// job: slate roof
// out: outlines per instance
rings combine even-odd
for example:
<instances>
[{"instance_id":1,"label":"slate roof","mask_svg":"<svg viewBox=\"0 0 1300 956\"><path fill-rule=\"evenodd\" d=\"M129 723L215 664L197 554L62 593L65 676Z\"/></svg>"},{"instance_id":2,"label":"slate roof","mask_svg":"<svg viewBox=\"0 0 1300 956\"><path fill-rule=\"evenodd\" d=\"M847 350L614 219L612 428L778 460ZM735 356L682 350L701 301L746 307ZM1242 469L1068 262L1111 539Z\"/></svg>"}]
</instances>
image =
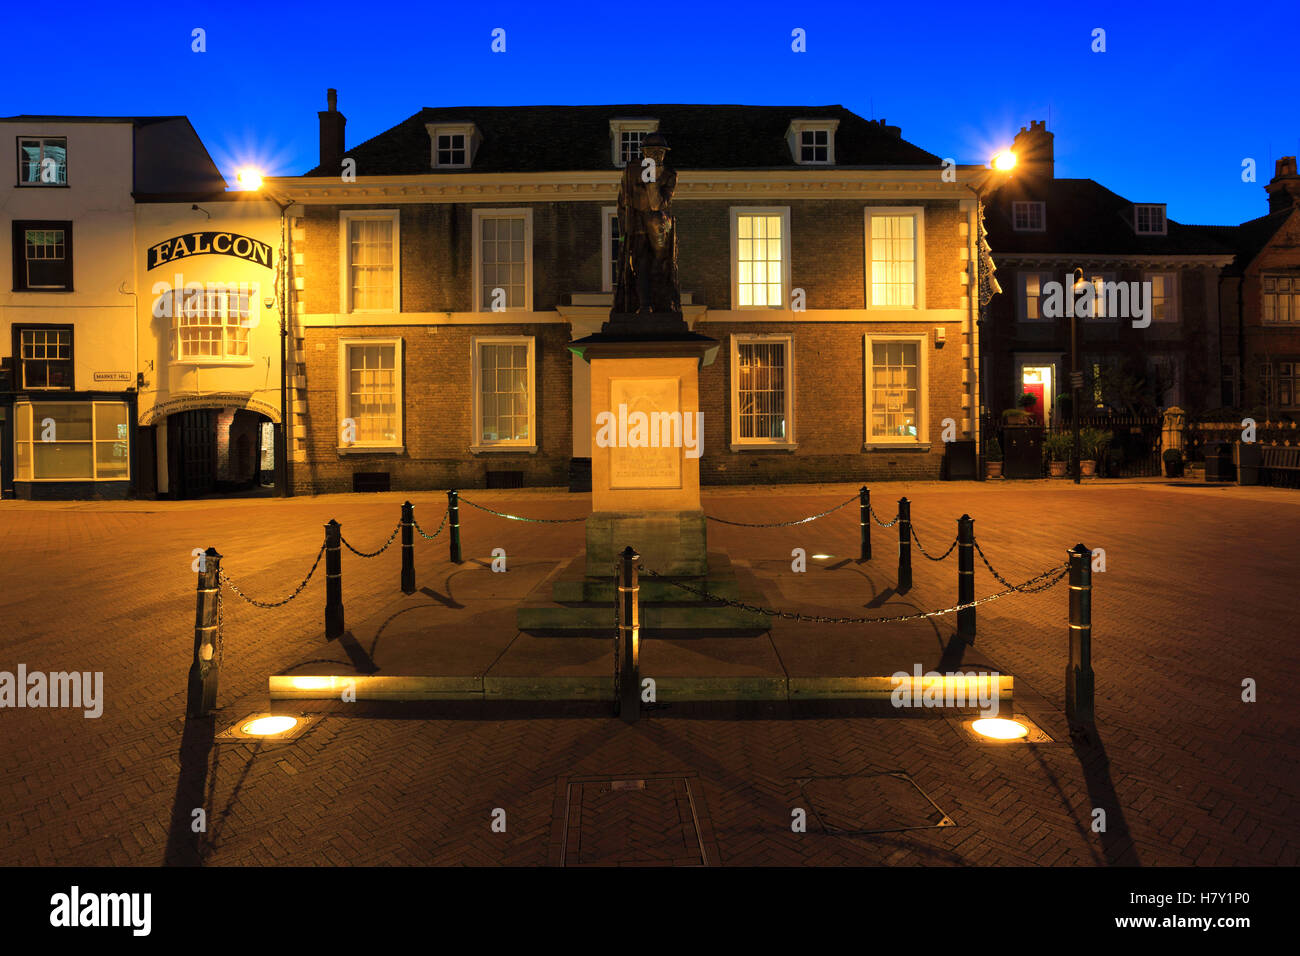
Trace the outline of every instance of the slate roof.
<instances>
[{"instance_id":1,"label":"slate roof","mask_svg":"<svg viewBox=\"0 0 1300 956\"><path fill-rule=\"evenodd\" d=\"M483 138L470 171L494 173L612 170L609 120L617 118L655 118L670 147L669 161L675 169L720 170L779 168L801 168L792 161L785 137L792 118L827 118L840 120L835 137L836 168L873 168L940 167L940 158L904 140L881 123L865 119L840 106L769 106L650 104L619 104L594 106L474 106L426 108L392 128L344 152L357 161L357 175L405 175L467 172L463 170L435 170L430 167L430 142L425 123L469 121L477 126ZM304 176L337 175L337 169L324 170L318 166Z\"/></svg>"},{"instance_id":2,"label":"slate roof","mask_svg":"<svg viewBox=\"0 0 1300 956\"><path fill-rule=\"evenodd\" d=\"M1231 248L1236 254L1233 263L1224 271L1233 274L1241 274L1259 254L1288 220L1295 210L1291 208L1277 211L1235 226L1188 226L1183 228L1201 231L1216 241Z\"/></svg>"},{"instance_id":3,"label":"slate roof","mask_svg":"<svg viewBox=\"0 0 1300 956\"><path fill-rule=\"evenodd\" d=\"M1183 225L1167 218L1167 236L1146 236L1135 234L1133 226L1133 202L1089 179L1051 179L1044 181L1014 181L996 191L986 208L986 225L994 258L1000 253L1027 253L1125 256L1190 254L1225 255L1234 251L1224 238L1207 227ZM1017 200L1046 202L1046 229L1042 232L1017 232L1012 227L1012 202Z\"/></svg>"}]
</instances>

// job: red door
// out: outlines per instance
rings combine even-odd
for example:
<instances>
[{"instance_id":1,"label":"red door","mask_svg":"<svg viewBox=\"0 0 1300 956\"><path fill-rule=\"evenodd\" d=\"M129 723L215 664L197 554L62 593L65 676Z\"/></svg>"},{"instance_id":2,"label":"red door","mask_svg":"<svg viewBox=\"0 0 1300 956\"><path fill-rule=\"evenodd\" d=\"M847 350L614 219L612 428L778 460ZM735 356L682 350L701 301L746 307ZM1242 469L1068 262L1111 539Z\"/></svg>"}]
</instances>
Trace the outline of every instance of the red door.
<instances>
[{"instance_id":1,"label":"red door","mask_svg":"<svg viewBox=\"0 0 1300 956\"><path fill-rule=\"evenodd\" d=\"M1037 423L1044 423L1044 385L1041 383L1023 383L1021 392L1030 394L1035 397L1035 404L1026 409L1034 418Z\"/></svg>"}]
</instances>

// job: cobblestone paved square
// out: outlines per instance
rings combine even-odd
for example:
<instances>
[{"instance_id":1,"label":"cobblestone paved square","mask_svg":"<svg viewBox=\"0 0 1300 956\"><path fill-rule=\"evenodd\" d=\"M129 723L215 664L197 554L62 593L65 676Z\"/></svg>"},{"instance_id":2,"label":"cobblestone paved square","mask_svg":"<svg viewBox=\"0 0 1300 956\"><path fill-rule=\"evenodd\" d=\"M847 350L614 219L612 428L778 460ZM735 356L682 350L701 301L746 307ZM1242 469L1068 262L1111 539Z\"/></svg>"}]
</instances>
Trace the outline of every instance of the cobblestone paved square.
<instances>
[{"instance_id":1,"label":"cobblestone paved square","mask_svg":"<svg viewBox=\"0 0 1300 956\"><path fill-rule=\"evenodd\" d=\"M374 551L394 528L402 494L173 502L0 502L0 671L103 671L103 716L66 709L0 708L0 864L407 865L554 864L559 780L689 778L691 798L661 785L655 798L673 814L672 846L654 846L653 827L611 834L609 821L583 820L584 836L602 863L607 846L679 863L699 822L720 865L1296 865L1300 840L1294 802L1300 778L1296 580L1300 495L1280 489L1192 486L1162 482L1041 483L900 483L873 487L873 504L883 517L906 494L920 540L940 554L966 511L991 562L1013 582L1060 564L1075 543L1106 549L1106 571L1094 576L1097 740L1072 740L1064 718L1067 619L1065 586L981 606L978 652L1016 679L1015 706L1054 740L1033 745L980 742L954 716L785 718L653 711L631 726L605 715L349 715L336 706L291 744L214 744L212 737L240 717L268 710L267 676L303 659L345 660L346 648L323 641L323 580L316 576L298 599L277 610L253 609L227 592L218 716L186 723L183 711L194 624L193 548L215 546L231 579L256 600L280 600L302 581L320 545L323 523L336 517L357 549ZM801 780L903 773L954 825L866 834L827 833L810 811L806 833L792 830L792 812L808 803ZM802 526L761 530L710 523L710 544L759 568L789 563L792 548L852 558L859 543L856 506ZM878 531L874 559L860 569L862 614L936 609L953 604L952 566L914 558L915 588L895 596L892 538ZM569 558L582 549L582 524L523 524L463 510L466 557L487 555L498 545L520 562ZM779 521L823 511L857 492L840 485L705 489L705 512L738 521ZM344 596L349 621L360 621L392 603L401 561L395 548L372 560L344 556ZM589 511L588 496L531 489L466 493L498 510L538 517L577 516ZM416 545L418 584L450 596L452 575L489 574L484 568L450 565L442 539ZM784 577L764 597L778 608L814 606L829 598ZM412 499L424 527L437 527L446 495L422 492ZM594 789L584 797L587 813L618 802ZM1000 589L977 565L977 597ZM195 808L207 812L207 834L190 833ZM1256 681L1258 701L1242 702L1242 682ZM1092 830L1096 809L1106 812L1106 832ZM492 828L496 809L504 810L505 832ZM935 622L936 642L952 625Z\"/></svg>"}]
</instances>

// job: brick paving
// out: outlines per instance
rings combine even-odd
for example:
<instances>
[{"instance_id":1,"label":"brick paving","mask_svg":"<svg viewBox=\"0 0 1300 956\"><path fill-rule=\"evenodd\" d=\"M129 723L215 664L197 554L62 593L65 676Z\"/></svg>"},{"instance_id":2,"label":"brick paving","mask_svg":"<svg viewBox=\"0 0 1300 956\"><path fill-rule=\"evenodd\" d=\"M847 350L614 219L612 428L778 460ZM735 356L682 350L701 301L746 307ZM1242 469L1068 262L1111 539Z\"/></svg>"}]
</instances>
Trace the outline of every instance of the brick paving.
<instances>
[{"instance_id":1,"label":"brick paving","mask_svg":"<svg viewBox=\"0 0 1300 956\"><path fill-rule=\"evenodd\" d=\"M905 493L922 543L941 553L965 510L990 560L1012 581L1057 564L1077 541L1107 550L1094 598L1098 740L1073 742L1064 723L1065 588L1001 600L980 609L979 651L1017 678L1016 705L1057 741L1039 745L977 743L953 718L762 719L653 713L635 726L592 716L388 719L327 714L293 744L212 744L212 734L244 714L267 709L266 675L309 656L344 661L344 649L321 640L322 578L284 609L259 611L227 595L220 714L208 722L183 720L185 681L193 640L192 548L216 545L232 578L254 598L279 600L307 573L330 516L361 551L379 547L395 524L402 495L190 502L0 503L0 669L104 671L106 708L97 721L68 710L0 709L0 865L554 864L561 780L688 778L718 864L731 865L1114 865L1296 865L1300 830L1294 819L1300 711L1290 694L1300 668L1294 574L1300 495L1276 489L1177 487L1156 483L890 484L873 487L873 504L883 517ZM801 780L904 772L956 825L853 836L825 833L812 811L805 834L791 831L791 813L809 802ZM775 568L796 546L845 558L857 554L856 509L808 525L759 531L710 524L710 545ZM705 511L736 520L783 520L821 511L855 493L850 485L706 490ZM465 554L505 547L513 560L566 558L582 548L582 526L521 524L465 512ZM879 613L949 606L953 569L914 558L916 587L904 597L891 594L893 537L878 530L875 561L860 567L863 601ZM369 562L344 554L348 619L374 614L392 601L400 563L395 549ZM681 819L670 844L654 845L653 830L619 833L606 818L587 832L603 863L626 853L671 862L682 858ZM483 504L538 517L583 514L587 497L531 490L468 493ZM419 583L449 595L452 574L442 541L417 544ZM414 496L420 523L436 529L446 496ZM798 584L782 582L771 603L798 607ZM206 809L208 833L191 834L191 810ZM1244 678L1258 681L1258 703L1240 701ZM977 596L999 589L977 563ZM1106 810L1106 832L1092 832L1093 809ZM505 833L491 830L496 808L506 811Z\"/></svg>"}]
</instances>

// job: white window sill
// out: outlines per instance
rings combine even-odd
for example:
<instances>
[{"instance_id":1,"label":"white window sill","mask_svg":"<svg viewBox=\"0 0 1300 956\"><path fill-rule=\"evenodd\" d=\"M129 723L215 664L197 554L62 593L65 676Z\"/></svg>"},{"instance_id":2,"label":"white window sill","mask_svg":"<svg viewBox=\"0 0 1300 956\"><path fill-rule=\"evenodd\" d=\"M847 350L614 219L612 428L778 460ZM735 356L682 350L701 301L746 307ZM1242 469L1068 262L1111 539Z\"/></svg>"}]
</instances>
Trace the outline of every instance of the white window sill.
<instances>
[{"instance_id":1,"label":"white window sill","mask_svg":"<svg viewBox=\"0 0 1300 956\"><path fill-rule=\"evenodd\" d=\"M536 454L539 448L534 444L529 445L517 444L481 444L477 445L471 445L469 449L472 454L510 452Z\"/></svg>"},{"instance_id":2,"label":"white window sill","mask_svg":"<svg viewBox=\"0 0 1300 956\"><path fill-rule=\"evenodd\" d=\"M768 443L742 443L732 441L729 448L733 452L794 452L798 446L796 442Z\"/></svg>"},{"instance_id":3,"label":"white window sill","mask_svg":"<svg viewBox=\"0 0 1300 956\"><path fill-rule=\"evenodd\" d=\"M215 358L171 360L168 367L252 367L255 363L250 359L225 359Z\"/></svg>"},{"instance_id":4,"label":"white window sill","mask_svg":"<svg viewBox=\"0 0 1300 956\"><path fill-rule=\"evenodd\" d=\"M931 443L907 442L868 442L863 445L863 451L926 452L931 450Z\"/></svg>"},{"instance_id":5,"label":"white window sill","mask_svg":"<svg viewBox=\"0 0 1300 956\"><path fill-rule=\"evenodd\" d=\"M340 455L351 454L390 454L399 455L405 452L404 446L382 445L365 445L355 444L348 446L338 446L337 450Z\"/></svg>"}]
</instances>

